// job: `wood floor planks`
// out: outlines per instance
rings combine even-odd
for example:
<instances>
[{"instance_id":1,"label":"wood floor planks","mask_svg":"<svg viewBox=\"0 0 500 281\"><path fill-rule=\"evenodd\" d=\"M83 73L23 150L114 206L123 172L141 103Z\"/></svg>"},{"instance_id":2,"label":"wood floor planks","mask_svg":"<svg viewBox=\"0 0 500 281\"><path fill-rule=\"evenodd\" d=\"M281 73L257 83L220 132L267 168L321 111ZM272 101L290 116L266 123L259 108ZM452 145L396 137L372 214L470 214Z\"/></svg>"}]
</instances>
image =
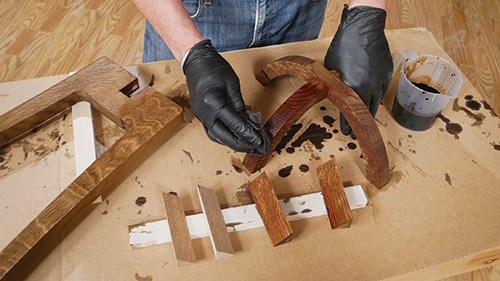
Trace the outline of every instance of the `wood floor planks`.
<instances>
[{"instance_id":1,"label":"wood floor planks","mask_svg":"<svg viewBox=\"0 0 500 281\"><path fill-rule=\"evenodd\" d=\"M0 82L5 82L66 73L76 70L102 56L106 55L122 66L140 63L142 59L142 44L144 24L144 18L139 12L131 13L135 8L131 0L85 0L60 1L52 0L0 0L0 73ZM387 29L415 27L424 27L431 31L439 42L496 112L500 114L500 35L500 1L484 0L471 1L461 0L389 0ZM341 14L342 5L348 0L329 0L322 31L319 37L334 36ZM15 48L11 48L25 29L32 30L40 34L37 41L26 41ZM124 34L118 34L122 29L114 26L120 24L120 17L133 17L126 21L129 25ZM494 272L500 272L500 266L496 266ZM467 276L477 276L478 271ZM112 36L111 39L102 39L106 36ZM33 53L26 51L38 49ZM457 278L452 280L471 280ZM495 280L485 277L484 280ZM488 274L488 270L480 274Z\"/></svg>"},{"instance_id":2,"label":"wood floor planks","mask_svg":"<svg viewBox=\"0 0 500 281\"><path fill-rule=\"evenodd\" d=\"M144 18L129 0L104 1L96 0L89 1L77 0L71 1L1 0L0 8L0 82L5 82L66 73L79 69L101 56L107 56L121 65L139 64L142 59L142 45L144 25ZM388 9L387 28L392 29L415 27L424 27L431 31L439 42L496 112L500 115L500 37L496 35L500 32L500 2L488 0L471 1L461 0L390 0ZM333 36L339 23L342 7L348 0L329 0L320 37ZM33 37L38 40L25 40Z\"/></svg>"}]
</instances>

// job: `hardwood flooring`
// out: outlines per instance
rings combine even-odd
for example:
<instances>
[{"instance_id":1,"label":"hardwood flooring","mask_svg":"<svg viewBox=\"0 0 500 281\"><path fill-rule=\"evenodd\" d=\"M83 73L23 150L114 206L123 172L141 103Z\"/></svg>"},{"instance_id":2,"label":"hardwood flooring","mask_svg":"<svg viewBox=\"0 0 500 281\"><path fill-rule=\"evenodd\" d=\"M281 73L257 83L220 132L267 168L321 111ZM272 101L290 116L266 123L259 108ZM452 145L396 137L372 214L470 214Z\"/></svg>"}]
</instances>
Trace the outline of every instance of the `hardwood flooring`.
<instances>
[{"instance_id":1,"label":"hardwood flooring","mask_svg":"<svg viewBox=\"0 0 500 281\"><path fill-rule=\"evenodd\" d=\"M0 0L0 76L0 82L5 82L67 73L81 68L102 56L107 56L119 64L128 65L141 63L144 19L130 0ZM389 4L387 24L388 29L415 27L424 27L431 31L439 42L490 105L500 114L500 35L500 0L391 0ZM333 36L337 28L343 4L348 0L329 0L325 21L320 37ZM457 280L500 280L500 265L446 279L448 281Z\"/></svg>"}]
</instances>

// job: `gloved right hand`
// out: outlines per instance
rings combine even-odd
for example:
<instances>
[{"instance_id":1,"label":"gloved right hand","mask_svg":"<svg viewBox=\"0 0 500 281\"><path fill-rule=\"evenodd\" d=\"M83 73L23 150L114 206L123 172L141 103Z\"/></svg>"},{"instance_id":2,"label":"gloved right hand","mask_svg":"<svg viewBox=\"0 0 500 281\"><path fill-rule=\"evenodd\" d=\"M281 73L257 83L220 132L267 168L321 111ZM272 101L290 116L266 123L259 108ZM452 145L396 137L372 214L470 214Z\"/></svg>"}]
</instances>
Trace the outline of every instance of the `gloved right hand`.
<instances>
[{"instance_id":1,"label":"gloved right hand","mask_svg":"<svg viewBox=\"0 0 500 281\"><path fill-rule=\"evenodd\" d=\"M374 118L382 98L390 85L393 72L393 64L389 47L384 32L386 17L386 13L383 9L366 6L360 6L349 9L347 5L345 5L339 27L332 41L325 57L324 64L327 69L332 70L338 70L344 82L358 94ZM350 135L354 140L355 136L342 112L340 115L340 126L341 130L344 135Z\"/></svg>"},{"instance_id":2,"label":"gloved right hand","mask_svg":"<svg viewBox=\"0 0 500 281\"><path fill-rule=\"evenodd\" d=\"M258 118L250 111L245 111L245 105L241 95L239 79L230 65L213 47L210 40L204 40L192 47L183 62L183 70L185 74L190 95L192 111L203 125L207 135L211 140L227 146L237 151L264 155L270 151L270 140Z\"/></svg>"}]
</instances>

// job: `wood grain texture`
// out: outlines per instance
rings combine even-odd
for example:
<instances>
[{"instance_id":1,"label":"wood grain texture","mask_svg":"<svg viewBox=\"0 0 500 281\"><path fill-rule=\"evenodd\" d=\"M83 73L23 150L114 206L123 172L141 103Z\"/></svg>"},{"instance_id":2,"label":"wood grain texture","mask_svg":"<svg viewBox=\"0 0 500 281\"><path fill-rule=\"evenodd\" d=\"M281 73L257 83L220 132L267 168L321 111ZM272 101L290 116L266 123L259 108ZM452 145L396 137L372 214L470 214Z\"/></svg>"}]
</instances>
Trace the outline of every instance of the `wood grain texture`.
<instances>
[{"instance_id":1,"label":"wood grain texture","mask_svg":"<svg viewBox=\"0 0 500 281\"><path fill-rule=\"evenodd\" d=\"M186 220L184 211L181 200L175 195L163 192L162 195L166 215L170 231L175 258L179 267L190 265L196 262L196 259L190 236L188 226Z\"/></svg>"},{"instance_id":2,"label":"wood grain texture","mask_svg":"<svg viewBox=\"0 0 500 281\"><path fill-rule=\"evenodd\" d=\"M86 1L82 0L66 1L48 1L28 0L20 2L15 0L1 0L0 5L0 35L3 40L0 44L0 82L5 82L66 73L82 67L105 55L123 66L141 63L145 21L143 16L130 0L102 1ZM500 39L497 35L500 31L500 25L496 19L500 18L500 2L488 0L467 1L463 0L391 0L388 7L387 28L392 29L419 27L424 27L432 32L440 44L493 108L500 116ZM349 0L328 0L325 18L319 37L330 37L334 35L338 27L343 6Z\"/></svg>"},{"instance_id":3,"label":"wood grain texture","mask_svg":"<svg viewBox=\"0 0 500 281\"><path fill-rule=\"evenodd\" d=\"M210 232L210 236L216 259L220 259L233 256L234 255L234 251L227 229L217 196L216 191L198 185L198 193L202 208L206 218Z\"/></svg>"},{"instance_id":4,"label":"wood grain texture","mask_svg":"<svg viewBox=\"0 0 500 281\"><path fill-rule=\"evenodd\" d=\"M463 258L457 259L434 266L392 277L384 280L393 281L435 280L446 281L463 281L467 280L474 281L495 281L499 280L500 272L498 269L500 265L500 248L496 247L485 251L473 254ZM462 274L455 276L451 275Z\"/></svg>"},{"instance_id":5,"label":"wood grain texture","mask_svg":"<svg viewBox=\"0 0 500 281\"><path fill-rule=\"evenodd\" d=\"M0 118L0 147L6 144L32 129L47 121L53 117L79 101L88 101L95 108L117 124L124 126L120 118L123 114L121 109L125 108L129 98L124 94L129 94L138 86L136 78L125 70L107 58L100 58L74 75L69 77L45 91L4 114Z\"/></svg>"},{"instance_id":6,"label":"wood grain texture","mask_svg":"<svg viewBox=\"0 0 500 281\"><path fill-rule=\"evenodd\" d=\"M133 2L128 0L102 1L94 1L76 0L72 1L2 0L0 4L0 34L2 39L0 43L0 82L5 82L66 73L82 67L102 56L107 56L121 65L141 64L145 20L138 11L131 13L126 10L135 9ZM418 27L424 27L432 32L444 50L448 53L482 96L500 116L500 39L499 35L500 1L482 0L471 1L461 0L391 0L388 7L387 28L392 29ZM342 5L349 0L328 0L324 23L319 37L330 37L335 34L340 20ZM24 30L34 30L37 34L32 35L36 40L17 40ZM124 21L128 28L113 28ZM495 271L500 273L500 266L496 266ZM16 43L15 49L10 47Z\"/></svg>"},{"instance_id":7,"label":"wood grain texture","mask_svg":"<svg viewBox=\"0 0 500 281\"><path fill-rule=\"evenodd\" d=\"M293 232L289 223L279 203L270 181L265 172L249 183L248 187L265 227L273 245L276 246L290 241Z\"/></svg>"},{"instance_id":8,"label":"wood grain texture","mask_svg":"<svg viewBox=\"0 0 500 281\"><path fill-rule=\"evenodd\" d=\"M182 122L182 109L167 98L151 88L145 88L142 92L137 93L138 97L145 97L138 107L121 116L121 105L126 107L126 103L120 104L123 99L128 100L119 90L134 81L130 75L119 75L117 80L113 80L113 70L109 76L102 72L106 69L115 70L123 74L126 72L108 59L97 60L94 65L97 71L92 71L92 66L70 77L25 103L1 116L0 120L2 141L4 142L23 133L22 129L28 130L61 111L82 98L90 101L95 107L104 109L109 106L108 114L120 114L112 117L127 128L125 135L121 138L94 162L63 191L14 239L0 252L0 280L20 280L27 276L79 221L92 202L112 186L149 150ZM84 92L79 89L86 86L95 92ZM114 101L109 100L114 96L118 98ZM55 102L55 106L49 103Z\"/></svg>"},{"instance_id":9,"label":"wood grain texture","mask_svg":"<svg viewBox=\"0 0 500 281\"><path fill-rule=\"evenodd\" d=\"M364 157L367 162L366 169L366 178L379 189L390 181L388 158L383 140L374 120L364 104L356 93L344 83L336 73L328 71L322 64L310 59L298 56L290 56L279 59L263 68L256 76L257 80L265 86L278 77L284 75L292 75L300 77L309 82L290 96L271 117L264 125L271 137L271 152L263 156L247 154L243 162L244 166L252 173L263 167L267 162L278 143L295 122L312 106L326 97L343 113L356 135Z\"/></svg>"},{"instance_id":10,"label":"wood grain texture","mask_svg":"<svg viewBox=\"0 0 500 281\"><path fill-rule=\"evenodd\" d=\"M323 196L331 228L334 229L338 227L349 227L353 219L342 181L334 158L318 167L316 171Z\"/></svg>"}]
</instances>

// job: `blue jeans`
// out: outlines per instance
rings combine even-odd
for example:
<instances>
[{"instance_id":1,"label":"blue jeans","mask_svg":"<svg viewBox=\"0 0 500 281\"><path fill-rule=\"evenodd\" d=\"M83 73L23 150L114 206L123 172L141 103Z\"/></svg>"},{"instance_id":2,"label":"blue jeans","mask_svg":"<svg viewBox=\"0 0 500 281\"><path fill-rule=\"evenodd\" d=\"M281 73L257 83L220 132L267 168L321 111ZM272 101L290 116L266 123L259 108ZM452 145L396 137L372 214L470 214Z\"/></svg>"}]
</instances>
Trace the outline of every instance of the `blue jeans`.
<instances>
[{"instance_id":1,"label":"blue jeans","mask_svg":"<svg viewBox=\"0 0 500 281\"><path fill-rule=\"evenodd\" d=\"M227 0L184 0L183 3L195 24L205 38L210 39L218 52L299 41L310 40L317 38L323 23L327 0ZM144 38L143 63L156 61L174 59L174 57L167 46L149 22L147 20Z\"/></svg>"}]
</instances>

